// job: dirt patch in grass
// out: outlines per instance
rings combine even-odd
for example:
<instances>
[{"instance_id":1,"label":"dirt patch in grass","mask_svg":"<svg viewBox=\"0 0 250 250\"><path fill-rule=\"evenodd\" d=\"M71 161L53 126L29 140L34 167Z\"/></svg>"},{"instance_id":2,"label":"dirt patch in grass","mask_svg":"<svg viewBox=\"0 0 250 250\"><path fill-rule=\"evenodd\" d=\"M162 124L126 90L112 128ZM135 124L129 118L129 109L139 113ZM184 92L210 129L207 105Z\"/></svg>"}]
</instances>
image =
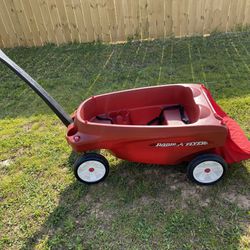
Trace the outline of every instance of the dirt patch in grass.
<instances>
[{"instance_id":1,"label":"dirt patch in grass","mask_svg":"<svg viewBox=\"0 0 250 250\"><path fill-rule=\"evenodd\" d=\"M31 129L34 123L35 122L28 122L30 123L25 123L27 124L23 125L23 128L25 132L29 132Z\"/></svg>"},{"instance_id":2,"label":"dirt patch in grass","mask_svg":"<svg viewBox=\"0 0 250 250\"><path fill-rule=\"evenodd\" d=\"M29 147L20 147L14 151L13 149L13 153L14 153L11 158L13 160L15 160L17 158L22 156L26 154L25 153L28 148Z\"/></svg>"},{"instance_id":3,"label":"dirt patch in grass","mask_svg":"<svg viewBox=\"0 0 250 250\"><path fill-rule=\"evenodd\" d=\"M221 198L225 200L230 203L233 203L239 207L239 208L247 210L250 210L250 196L248 195L244 195L231 190L229 192L221 194Z\"/></svg>"},{"instance_id":4,"label":"dirt patch in grass","mask_svg":"<svg viewBox=\"0 0 250 250\"><path fill-rule=\"evenodd\" d=\"M209 187L196 185L192 183L188 180L185 172L181 173L175 173L169 174L169 175L166 179L166 183L168 184L171 191L175 191L180 193L180 194L181 207L184 209L188 207L190 203L190 202L194 202L198 204L202 207L206 207L210 204L210 200L207 196L208 190L209 192Z\"/></svg>"},{"instance_id":5,"label":"dirt patch in grass","mask_svg":"<svg viewBox=\"0 0 250 250\"><path fill-rule=\"evenodd\" d=\"M13 160L12 159L8 159L6 160L0 161L0 167L6 167L10 166L13 162Z\"/></svg>"}]
</instances>

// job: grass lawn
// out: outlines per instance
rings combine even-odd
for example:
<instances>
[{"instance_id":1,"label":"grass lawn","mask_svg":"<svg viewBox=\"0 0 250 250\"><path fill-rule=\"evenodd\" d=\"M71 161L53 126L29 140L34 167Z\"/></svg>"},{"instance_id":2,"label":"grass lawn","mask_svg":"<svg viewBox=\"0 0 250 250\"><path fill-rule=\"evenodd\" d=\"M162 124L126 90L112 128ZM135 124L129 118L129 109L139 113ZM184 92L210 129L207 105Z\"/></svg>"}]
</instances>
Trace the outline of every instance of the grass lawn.
<instances>
[{"instance_id":1,"label":"grass lawn","mask_svg":"<svg viewBox=\"0 0 250 250\"><path fill-rule=\"evenodd\" d=\"M111 162L111 172L105 182L92 186L85 186L75 180L71 167L77 156L72 152L65 139L65 128L44 103L4 65L0 65L0 245L0 249L166 249L250 249L250 161L231 165L225 179L216 185L209 187L198 186L188 181L185 175L185 166L153 166L122 161L104 152ZM74 44L57 47L50 45L39 48L23 48L5 49L4 52L13 59L49 91L68 112L72 113L82 100L91 95L117 90L151 85L186 82L203 82L212 92L214 97L229 115L237 120L250 138L250 32L227 35L217 34L207 38L194 38L161 40L112 45L92 44Z\"/></svg>"}]
</instances>

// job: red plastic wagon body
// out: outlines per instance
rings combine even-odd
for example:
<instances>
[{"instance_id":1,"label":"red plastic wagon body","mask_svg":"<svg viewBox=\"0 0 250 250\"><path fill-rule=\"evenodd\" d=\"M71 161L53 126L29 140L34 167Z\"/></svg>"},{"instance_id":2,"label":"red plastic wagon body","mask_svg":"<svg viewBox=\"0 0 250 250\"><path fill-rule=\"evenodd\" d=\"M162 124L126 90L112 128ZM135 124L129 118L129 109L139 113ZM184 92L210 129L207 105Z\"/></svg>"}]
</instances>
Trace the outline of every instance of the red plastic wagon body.
<instances>
[{"instance_id":1,"label":"red plastic wagon body","mask_svg":"<svg viewBox=\"0 0 250 250\"><path fill-rule=\"evenodd\" d=\"M168 85L149 87L116 92L92 97L83 102L76 111L73 124L68 127L67 140L75 151L80 152L97 149L108 149L117 157L131 161L147 163L164 164L177 164L184 161L188 161L198 154L205 152L211 152L224 145L228 133L227 128L223 123L221 118L214 110L202 85L198 84L180 84L176 85ZM173 105L180 105L184 107L184 111L189 120L188 125L181 120L179 109L165 110L163 114L163 121L161 125L156 124L148 125L147 123L159 115L164 108ZM102 117L101 121L95 117Z\"/></svg>"}]
</instances>

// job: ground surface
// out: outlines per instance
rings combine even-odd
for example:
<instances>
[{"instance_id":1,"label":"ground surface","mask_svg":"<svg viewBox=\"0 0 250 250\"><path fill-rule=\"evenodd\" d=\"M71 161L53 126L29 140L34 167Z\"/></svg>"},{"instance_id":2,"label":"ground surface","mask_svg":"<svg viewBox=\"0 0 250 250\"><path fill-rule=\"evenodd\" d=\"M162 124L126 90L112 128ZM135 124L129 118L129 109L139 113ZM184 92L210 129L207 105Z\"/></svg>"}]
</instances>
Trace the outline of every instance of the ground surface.
<instances>
[{"instance_id":1,"label":"ground surface","mask_svg":"<svg viewBox=\"0 0 250 250\"><path fill-rule=\"evenodd\" d=\"M203 187L192 184L186 179L184 166L170 167L152 166L121 161L107 154L111 164L111 173L104 183L94 186L84 186L75 181L71 167L76 157L66 143L64 136L66 130L40 99L4 66L0 65L0 187L0 249L186 249L250 249L250 161L232 165L226 178L215 186ZM40 48L24 48L8 49L4 51L45 87L65 108L69 112L73 112L81 101L91 95L121 89L169 83L188 82L204 82L212 92L214 97L225 110L238 121L249 138L250 132L250 33L240 33L232 35L217 35L207 38L195 38L160 41L130 43L118 45L70 45L58 47L50 45Z\"/></svg>"}]
</instances>

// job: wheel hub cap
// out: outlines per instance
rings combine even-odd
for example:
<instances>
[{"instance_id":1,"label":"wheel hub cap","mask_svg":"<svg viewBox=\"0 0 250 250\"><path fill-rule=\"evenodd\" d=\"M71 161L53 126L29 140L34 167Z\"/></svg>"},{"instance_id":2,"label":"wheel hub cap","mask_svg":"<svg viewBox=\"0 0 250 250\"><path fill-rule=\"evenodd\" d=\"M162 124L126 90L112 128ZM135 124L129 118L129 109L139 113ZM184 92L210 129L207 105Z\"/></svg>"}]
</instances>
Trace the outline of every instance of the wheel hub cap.
<instances>
[{"instance_id":1,"label":"wheel hub cap","mask_svg":"<svg viewBox=\"0 0 250 250\"><path fill-rule=\"evenodd\" d=\"M215 161L205 161L203 162L202 162L195 167L193 171L193 175L195 179L196 180L201 183L212 183L216 181L222 176L224 171L223 167L219 162Z\"/></svg>"},{"instance_id":2,"label":"wheel hub cap","mask_svg":"<svg viewBox=\"0 0 250 250\"><path fill-rule=\"evenodd\" d=\"M91 182L96 182L103 178L106 172L106 170L105 166L101 162L93 160L88 160L90 161L83 162L78 168L77 173L80 179L81 179L86 182L93 183Z\"/></svg>"}]
</instances>

